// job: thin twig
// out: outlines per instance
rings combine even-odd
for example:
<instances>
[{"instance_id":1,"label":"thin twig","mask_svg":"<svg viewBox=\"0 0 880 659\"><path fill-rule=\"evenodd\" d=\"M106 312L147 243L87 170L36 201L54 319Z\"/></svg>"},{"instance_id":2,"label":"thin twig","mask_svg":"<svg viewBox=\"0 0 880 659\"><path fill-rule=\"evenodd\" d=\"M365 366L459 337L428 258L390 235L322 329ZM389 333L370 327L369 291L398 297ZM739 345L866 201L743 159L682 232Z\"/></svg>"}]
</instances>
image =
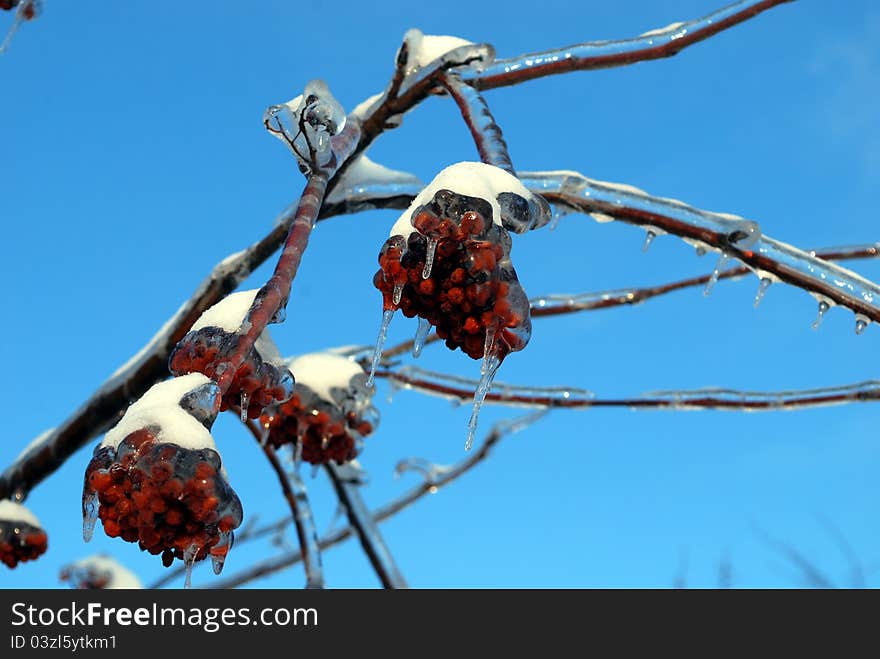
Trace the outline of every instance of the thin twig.
<instances>
[{"instance_id":1,"label":"thin twig","mask_svg":"<svg viewBox=\"0 0 880 659\"><path fill-rule=\"evenodd\" d=\"M564 48L528 54L508 59L499 59L481 71L466 71L464 75L465 80L480 90L518 84L536 78L569 72L622 66L644 61L669 57L692 45L745 21L765 11L791 0L742 0L701 18L651 31L630 39L590 42Z\"/></svg>"},{"instance_id":2,"label":"thin twig","mask_svg":"<svg viewBox=\"0 0 880 659\"><path fill-rule=\"evenodd\" d=\"M295 469L291 474L287 472L279 460L273 448L266 440L266 435L252 419L244 423L259 445L276 475L283 494L289 506L296 530L305 569L307 589L322 589L324 585L321 557L317 541L317 533L305 486ZM240 409L231 408L236 415L241 418Z\"/></svg>"},{"instance_id":3,"label":"thin twig","mask_svg":"<svg viewBox=\"0 0 880 659\"><path fill-rule=\"evenodd\" d=\"M772 392L761 392L716 388L688 390L660 391L627 398L597 398L582 390L563 386L545 387L525 387L496 383L486 398L486 403L520 407L582 409L606 407L637 409L758 411L792 410L850 403L880 401L880 381L873 380L854 384L815 389ZM389 370L378 370L375 377L388 379L398 387L444 398L462 401L472 400L478 381L408 366L397 371Z\"/></svg>"},{"instance_id":4,"label":"thin twig","mask_svg":"<svg viewBox=\"0 0 880 659\"><path fill-rule=\"evenodd\" d=\"M341 467L332 462L327 462L325 468L340 502L346 511L349 523L354 529L367 556L384 588L393 589L407 588L406 581L396 564L383 538L373 517L362 498L357 484L351 481L344 473L345 467Z\"/></svg>"}]
</instances>

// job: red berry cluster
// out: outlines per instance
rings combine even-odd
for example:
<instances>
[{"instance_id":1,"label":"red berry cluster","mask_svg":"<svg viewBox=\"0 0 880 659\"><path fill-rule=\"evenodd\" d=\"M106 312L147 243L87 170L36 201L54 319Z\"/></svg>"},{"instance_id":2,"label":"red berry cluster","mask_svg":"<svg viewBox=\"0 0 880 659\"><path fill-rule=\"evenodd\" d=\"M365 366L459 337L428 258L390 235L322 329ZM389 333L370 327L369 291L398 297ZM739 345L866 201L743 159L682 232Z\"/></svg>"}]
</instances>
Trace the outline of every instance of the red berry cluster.
<instances>
[{"instance_id":1,"label":"red berry cluster","mask_svg":"<svg viewBox=\"0 0 880 659\"><path fill-rule=\"evenodd\" d=\"M0 521L0 562L11 568L15 568L19 562L34 560L47 551L48 539L46 532L42 529L21 521L4 519Z\"/></svg>"},{"instance_id":2,"label":"red berry cluster","mask_svg":"<svg viewBox=\"0 0 880 659\"><path fill-rule=\"evenodd\" d=\"M69 581L72 587L78 589L105 589L110 583L112 579L112 575L109 571L92 568L88 569L78 568L66 568L62 570L59 577L61 581Z\"/></svg>"},{"instance_id":3,"label":"red berry cluster","mask_svg":"<svg viewBox=\"0 0 880 659\"><path fill-rule=\"evenodd\" d=\"M495 353L502 360L509 352L521 350L529 340L531 328L528 301L510 260L511 239L507 230L491 221L492 209L486 201L441 190L432 201L413 212L412 225L416 230L406 240L401 236L392 236L385 242L379 256L380 270L374 275L374 285L383 293L383 303L386 310L400 308L406 317L420 316L430 322L450 349L460 348L473 359L484 357L488 334Z\"/></svg>"},{"instance_id":4,"label":"red berry cluster","mask_svg":"<svg viewBox=\"0 0 880 659\"><path fill-rule=\"evenodd\" d=\"M261 418L261 423L268 431L268 441L275 449L288 444L296 447L301 459L311 464L323 464L332 459L339 465L354 459L359 452L359 440L374 432L374 423L354 411L345 411L340 407L322 399L305 386L297 383L294 396L289 400L266 411Z\"/></svg>"},{"instance_id":5,"label":"red berry cluster","mask_svg":"<svg viewBox=\"0 0 880 659\"><path fill-rule=\"evenodd\" d=\"M253 349L236 374L230 387L222 399L221 411L239 405L249 418L256 419L266 406L289 399L293 391L293 378L287 369L264 361L257 350ZM220 376L216 368L235 346L238 336L217 327L203 327L186 335L176 346L170 358L169 367L174 376L198 372L216 381Z\"/></svg>"},{"instance_id":6,"label":"red berry cluster","mask_svg":"<svg viewBox=\"0 0 880 659\"><path fill-rule=\"evenodd\" d=\"M209 555L220 566L232 544L233 530L241 524L242 510L239 499L222 474L220 455L212 449L186 449L171 443L157 443L151 429L143 429L127 435L115 450L112 446L102 446L97 449L86 471L83 496L84 512L88 515L88 505L97 497L99 517L108 536L138 543L141 549L155 555L161 554L164 566L170 566L174 559L202 560Z\"/></svg>"}]
</instances>

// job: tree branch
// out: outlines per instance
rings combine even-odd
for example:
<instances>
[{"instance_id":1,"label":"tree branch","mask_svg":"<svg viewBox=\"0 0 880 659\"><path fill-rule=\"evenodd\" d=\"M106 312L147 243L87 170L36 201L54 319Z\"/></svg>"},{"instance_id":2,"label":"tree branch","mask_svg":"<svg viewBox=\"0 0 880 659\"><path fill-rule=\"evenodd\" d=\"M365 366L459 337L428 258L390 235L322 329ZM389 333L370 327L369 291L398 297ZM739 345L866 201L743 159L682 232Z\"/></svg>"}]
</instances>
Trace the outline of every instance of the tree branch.
<instances>
[{"instance_id":1,"label":"tree branch","mask_svg":"<svg viewBox=\"0 0 880 659\"><path fill-rule=\"evenodd\" d=\"M541 77L575 71L607 68L627 65L639 62L673 56L685 48L745 21L767 10L791 0L741 0L701 18L650 31L631 39L591 42L563 48L528 54L513 58L499 59L481 71L466 71L463 78L478 89L488 89L517 84Z\"/></svg>"},{"instance_id":2,"label":"tree branch","mask_svg":"<svg viewBox=\"0 0 880 659\"><path fill-rule=\"evenodd\" d=\"M407 588L407 583L398 568L384 540L372 515L361 497L358 486L345 472L352 468L348 466L338 466L331 461L324 465L341 504L346 511L350 525L356 533L367 556L384 588L393 589Z\"/></svg>"},{"instance_id":3,"label":"tree branch","mask_svg":"<svg viewBox=\"0 0 880 659\"><path fill-rule=\"evenodd\" d=\"M463 459L450 467L432 470L434 479L426 478L418 485L374 511L372 515L373 522L378 524L404 510L426 495L435 493L467 473L487 458L495 446L505 437L521 430L543 417L546 412L542 411L521 418L497 424L492 428L478 448ZM219 581L214 581L210 588L234 588L257 579L283 570L303 560L300 551L292 551L277 557L266 560ZM325 535L319 542L320 549L325 550L348 539L356 533L354 527L350 525Z\"/></svg>"}]
</instances>

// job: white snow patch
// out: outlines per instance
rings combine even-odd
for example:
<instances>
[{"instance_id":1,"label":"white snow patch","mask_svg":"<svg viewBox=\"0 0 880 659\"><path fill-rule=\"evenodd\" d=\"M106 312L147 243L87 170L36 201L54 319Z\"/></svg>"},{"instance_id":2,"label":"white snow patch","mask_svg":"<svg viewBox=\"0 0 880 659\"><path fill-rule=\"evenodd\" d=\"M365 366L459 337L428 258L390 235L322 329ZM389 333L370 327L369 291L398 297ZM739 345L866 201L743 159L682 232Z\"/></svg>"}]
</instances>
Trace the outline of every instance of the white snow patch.
<instances>
[{"instance_id":1,"label":"white snow patch","mask_svg":"<svg viewBox=\"0 0 880 659\"><path fill-rule=\"evenodd\" d=\"M411 223L411 218L416 209L432 200L436 192L442 189L447 189L459 194L484 199L491 204L494 224L502 226L500 208L496 197L503 192L509 192L530 199L533 195L517 178L504 170L481 162L460 162L445 168L415 198L409 207L400 217L391 229L390 236L400 235L406 238L415 230Z\"/></svg>"},{"instance_id":2,"label":"white snow patch","mask_svg":"<svg viewBox=\"0 0 880 659\"><path fill-rule=\"evenodd\" d=\"M685 25L685 23L681 22L675 22L665 27L655 29L647 31L638 36L643 37L647 37L651 36L660 35L668 32L672 32Z\"/></svg>"},{"instance_id":3,"label":"white snow patch","mask_svg":"<svg viewBox=\"0 0 880 659\"><path fill-rule=\"evenodd\" d=\"M72 563L66 568L76 571L92 571L109 574L109 582L103 587L107 589L143 589L142 583L135 574L112 558L105 555L95 555Z\"/></svg>"},{"instance_id":4,"label":"white snow patch","mask_svg":"<svg viewBox=\"0 0 880 659\"><path fill-rule=\"evenodd\" d=\"M362 367L356 362L347 358L327 352L305 354L288 360L288 368L292 371L297 382L307 387L313 391L323 400L335 403L331 392L332 388L348 389L352 378L358 375L364 374Z\"/></svg>"},{"instance_id":5,"label":"white snow patch","mask_svg":"<svg viewBox=\"0 0 880 659\"><path fill-rule=\"evenodd\" d=\"M118 424L105 435L101 445L117 448L123 439L131 433L152 426L158 426L160 430L155 440L159 443L172 443L188 449L196 450L206 448L217 450L215 443L210 433L199 421L180 406L181 399L196 388L211 382L208 377L200 373L192 373L155 384L139 399L129 407Z\"/></svg>"},{"instance_id":6,"label":"white snow patch","mask_svg":"<svg viewBox=\"0 0 880 659\"><path fill-rule=\"evenodd\" d=\"M422 68L451 51L459 47L473 45L474 43L458 37L442 35L424 35L420 30L413 28L405 34L404 39L407 43L409 48L408 66L409 72Z\"/></svg>"},{"instance_id":7,"label":"white snow patch","mask_svg":"<svg viewBox=\"0 0 880 659\"><path fill-rule=\"evenodd\" d=\"M384 96L384 92L380 92L369 97L359 104L351 111L350 115L360 120L364 119L371 113L373 108L380 99Z\"/></svg>"},{"instance_id":8,"label":"white snow patch","mask_svg":"<svg viewBox=\"0 0 880 659\"><path fill-rule=\"evenodd\" d=\"M7 499L0 500L0 521L21 522L37 528L43 528L35 515L27 508L23 505Z\"/></svg>"},{"instance_id":9,"label":"white snow patch","mask_svg":"<svg viewBox=\"0 0 880 659\"><path fill-rule=\"evenodd\" d=\"M207 327L217 327L227 332L234 333L238 332L248 313L258 292L258 288L231 294L205 311L193 325L189 331L194 331ZM267 329L258 337L254 347L264 361L277 365L282 365L284 361L279 352Z\"/></svg>"}]
</instances>

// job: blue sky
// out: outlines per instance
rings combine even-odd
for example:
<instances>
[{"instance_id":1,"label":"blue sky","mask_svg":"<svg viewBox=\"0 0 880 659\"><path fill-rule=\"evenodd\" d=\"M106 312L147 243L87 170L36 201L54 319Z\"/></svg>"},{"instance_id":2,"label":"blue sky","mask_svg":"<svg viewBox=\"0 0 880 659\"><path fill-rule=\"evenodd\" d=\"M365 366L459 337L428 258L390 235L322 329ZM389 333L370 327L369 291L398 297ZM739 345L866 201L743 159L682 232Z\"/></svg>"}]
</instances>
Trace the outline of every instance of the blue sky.
<instances>
[{"instance_id":1,"label":"blue sky","mask_svg":"<svg viewBox=\"0 0 880 659\"><path fill-rule=\"evenodd\" d=\"M500 57L593 39L625 37L709 12L720 0L541 2L383 3L368 8L331 2L179 3L162 12L156 4L45 0L44 16L23 27L0 62L0 213L3 229L3 381L0 392L6 410L0 464L7 465L37 433L60 422L161 326L216 262L263 235L304 183L291 156L260 125L264 107L297 96L310 78L324 78L346 109L385 87L399 40L409 27L493 43ZM685 565L688 586L714 586L722 558L731 561L735 586L799 586L798 573L754 534L757 526L796 547L839 583L848 585L850 567L820 519L832 520L865 564L871 586L878 583L876 408L868 404L783 413L589 411L556 413L503 443L492 458L465 478L381 526L410 585L425 587L667 587ZM880 13L866 0L837 3L802 0L786 5L662 62L550 78L487 94L518 169L569 169L761 221L765 233L806 248L876 241L875 194L879 181ZM534 321L532 344L506 361L497 379L519 384L579 386L607 396L710 385L773 390L842 384L876 377L877 327L856 337L850 312L832 309L820 331L810 330L816 302L803 291L774 285L758 312L751 308L757 279L720 283L709 298L691 289L635 307ZM377 211L333 220L317 228L294 286L286 324L272 330L285 355L375 340L381 300L371 284L377 253L397 212ZM571 214L555 229L516 238L511 258L529 295L646 285L707 272L714 263L673 237L662 237L643 255L643 231ZM390 405L380 388L381 427L361 456L372 480L364 495L374 507L416 482L391 478L397 459L416 455L446 464L462 458L468 409L408 392L397 393ZM50 531L50 550L41 560L0 574L3 587L54 587L61 564L97 551L108 552L150 581L164 572L159 560L98 532L88 547L80 541L79 494L90 445L31 493L28 503ZM430 99L369 151L373 160L429 178L448 164L477 157L451 100ZM284 514L284 503L254 443L232 419L220 419L214 433L247 515L267 522ZM324 553L327 582L330 587L374 587L378 582L354 542ZM420 366L474 376L479 364L435 345L424 352ZM308 484L320 530L329 526L336 504L321 476ZM278 550L255 543L234 548L225 568L230 574ZM300 567L254 584L269 587L302 587ZM390 329L392 343L412 336L416 323L398 316ZM480 428L519 412L488 408ZM854 269L875 280L880 264L861 262ZM244 286L257 287L267 276L264 267ZM201 569L196 585L214 578Z\"/></svg>"}]
</instances>

